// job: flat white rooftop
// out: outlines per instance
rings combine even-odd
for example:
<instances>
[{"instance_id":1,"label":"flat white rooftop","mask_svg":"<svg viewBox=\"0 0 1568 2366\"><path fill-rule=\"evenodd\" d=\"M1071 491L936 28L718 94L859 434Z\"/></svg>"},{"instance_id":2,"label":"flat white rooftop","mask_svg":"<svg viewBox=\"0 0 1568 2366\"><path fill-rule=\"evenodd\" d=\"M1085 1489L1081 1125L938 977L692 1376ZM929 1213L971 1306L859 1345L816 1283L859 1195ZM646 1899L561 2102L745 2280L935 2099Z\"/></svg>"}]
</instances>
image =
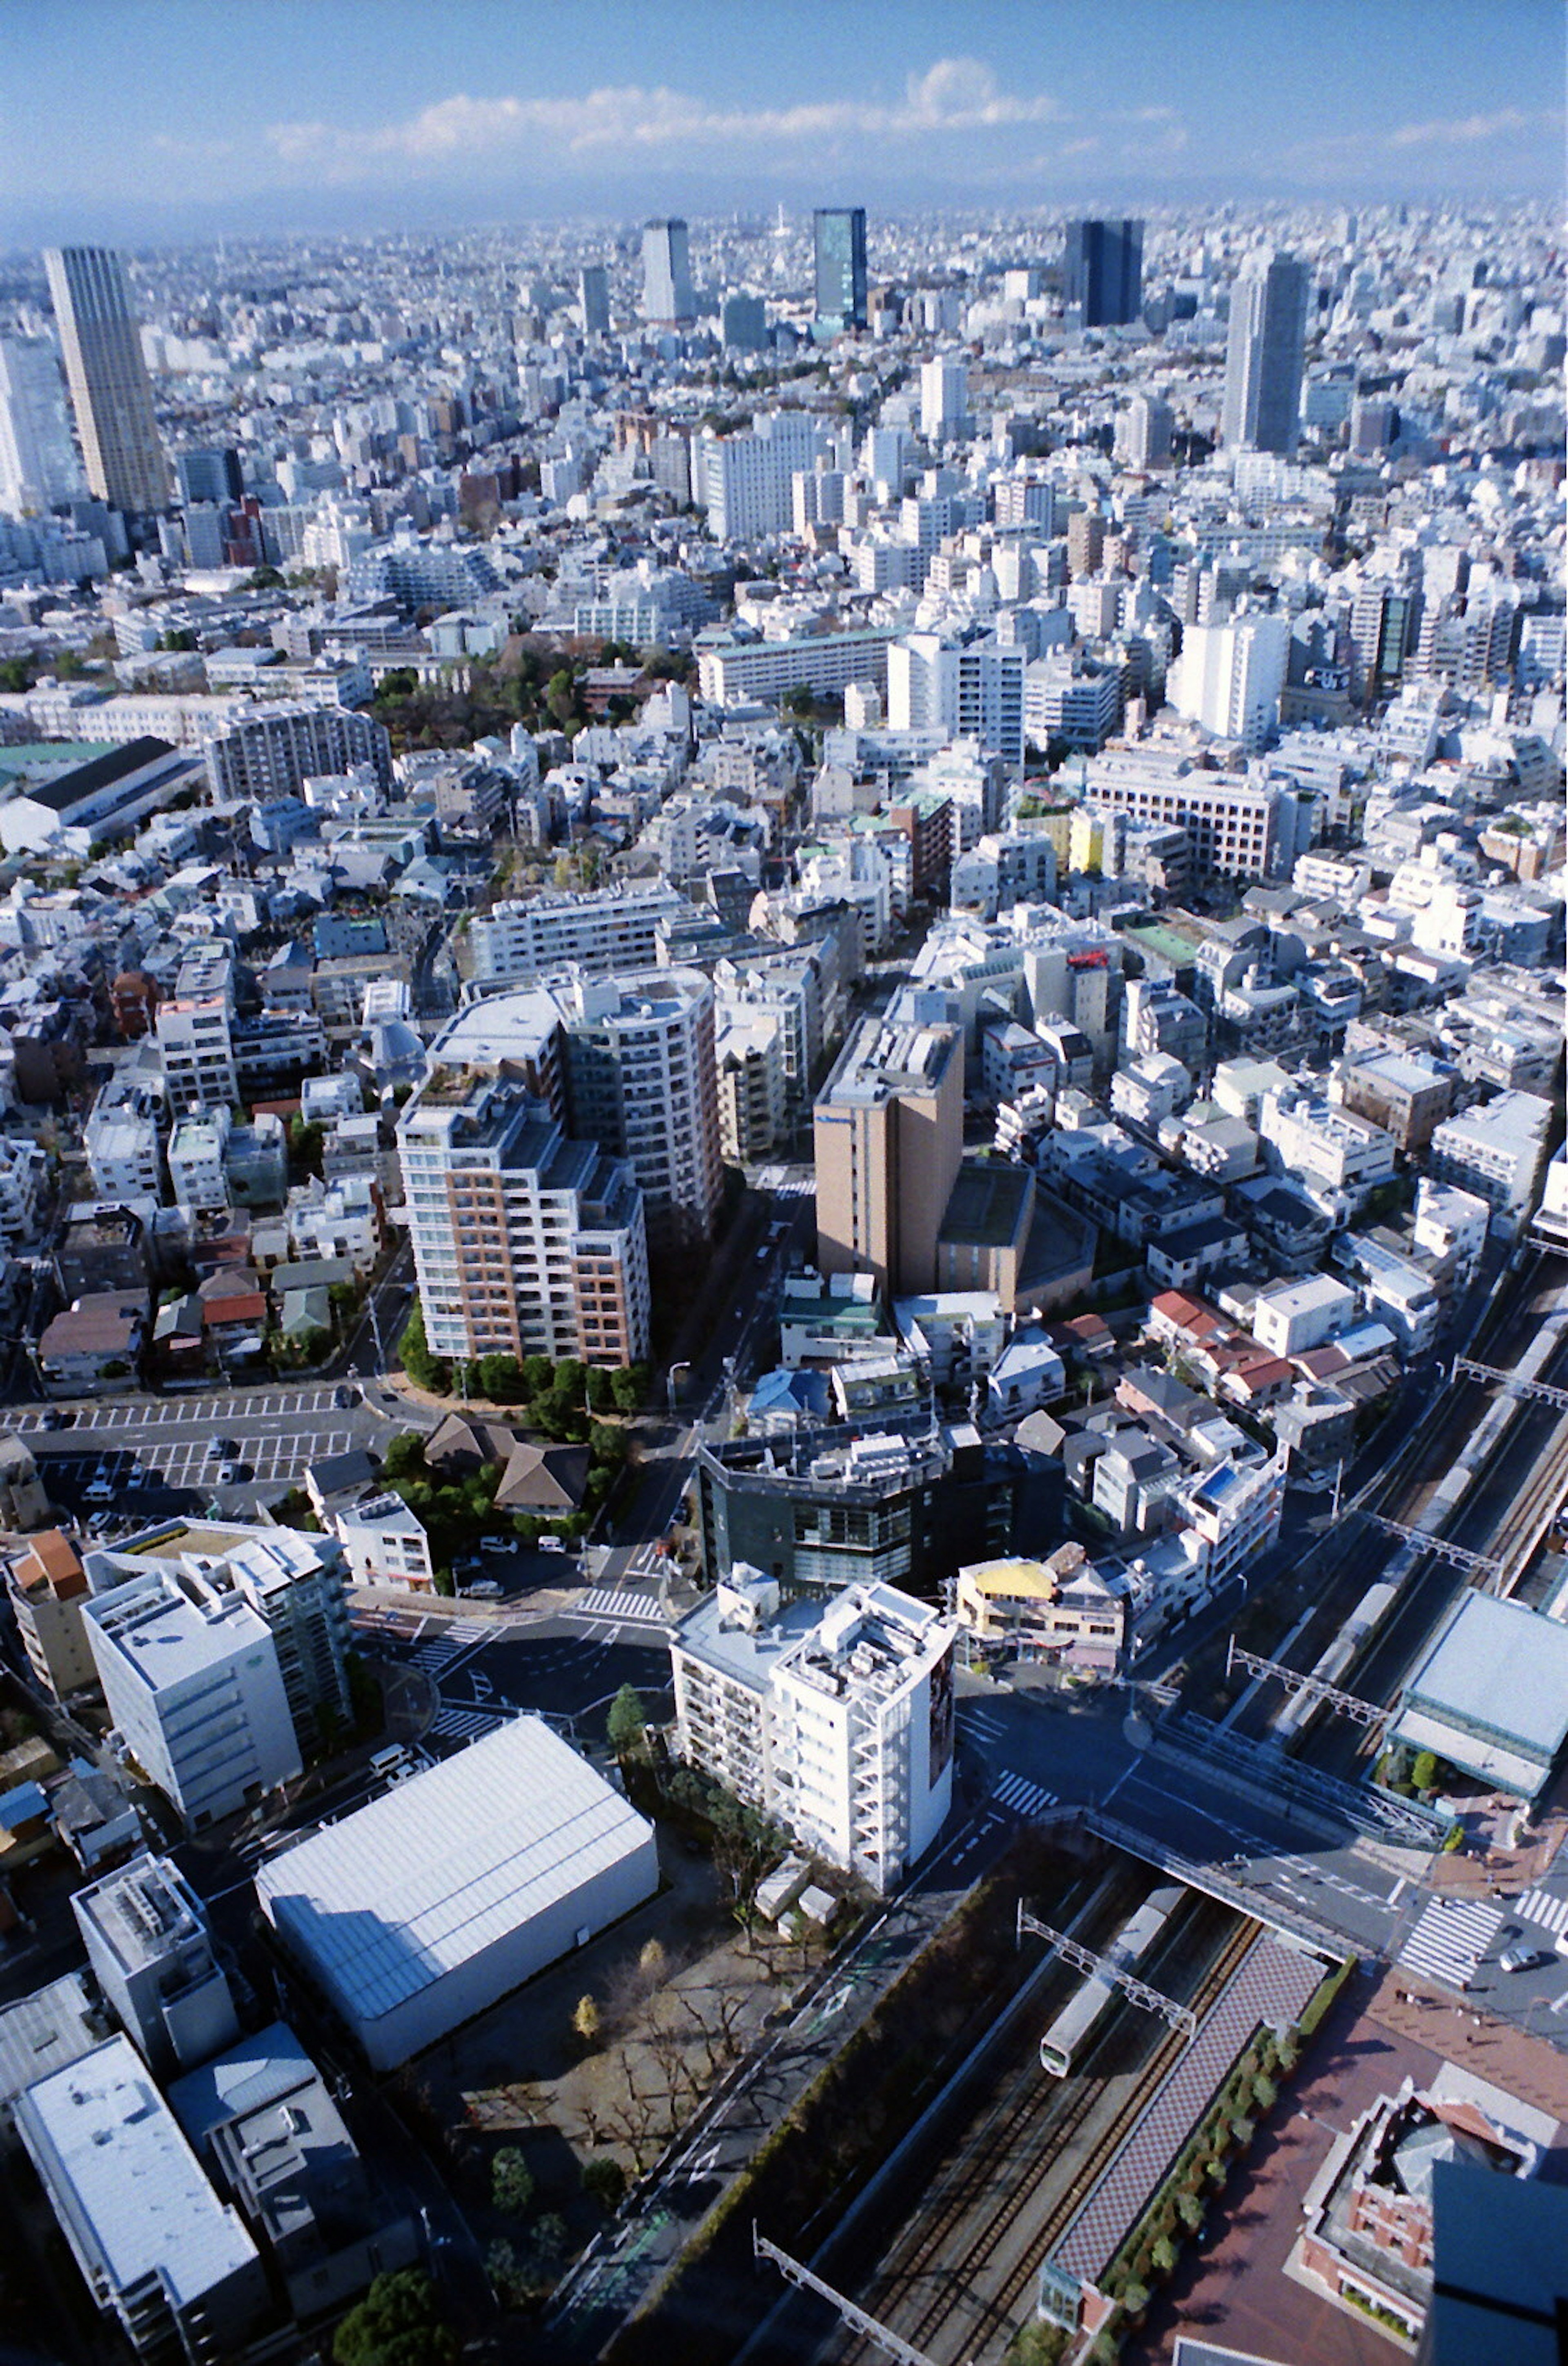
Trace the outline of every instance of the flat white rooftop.
<instances>
[{"instance_id":1,"label":"flat white rooftop","mask_svg":"<svg viewBox=\"0 0 1568 2366\"><path fill-rule=\"evenodd\" d=\"M362 2022L378 2019L646 1847L649 1826L584 1760L536 1717L522 1717L270 1861L254 1878L263 1910L309 1957L347 2016Z\"/></svg>"},{"instance_id":2,"label":"flat white rooftop","mask_svg":"<svg viewBox=\"0 0 1568 2366\"><path fill-rule=\"evenodd\" d=\"M29 2088L17 2105L17 2127L51 2188L66 2199L80 2244L99 2261L115 2293L125 2293L149 2276L161 2275L177 2308L186 2308L258 2259L255 2248L235 2213L221 2203L128 2037L119 2034Z\"/></svg>"}]
</instances>

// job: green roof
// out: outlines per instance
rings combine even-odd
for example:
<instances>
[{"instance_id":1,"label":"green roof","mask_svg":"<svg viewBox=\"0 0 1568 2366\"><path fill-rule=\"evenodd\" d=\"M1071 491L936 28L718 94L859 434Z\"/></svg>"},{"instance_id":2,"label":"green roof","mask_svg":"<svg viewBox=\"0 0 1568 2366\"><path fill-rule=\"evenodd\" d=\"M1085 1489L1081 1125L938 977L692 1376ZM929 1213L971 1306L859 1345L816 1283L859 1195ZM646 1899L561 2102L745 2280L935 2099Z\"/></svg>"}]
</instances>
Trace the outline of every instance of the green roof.
<instances>
[{"instance_id":1,"label":"green roof","mask_svg":"<svg viewBox=\"0 0 1568 2366\"><path fill-rule=\"evenodd\" d=\"M1190 938L1168 926L1157 922L1131 926L1119 932L1131 941L1148 950L1175 966L1190 966L1195 960L1200 940Z\"/></svg>"},{"instance_id":2,"label":"green roof","mask_svg":"<svg viewBox=\"0 0 1568 2366\"><path fill-rule=\"evenodd\" d=\"M118 751L119 742L47 741L5 746L0 744L0 774L19 777L38 769L73 769Z\"/></svg>"}]
</instances>

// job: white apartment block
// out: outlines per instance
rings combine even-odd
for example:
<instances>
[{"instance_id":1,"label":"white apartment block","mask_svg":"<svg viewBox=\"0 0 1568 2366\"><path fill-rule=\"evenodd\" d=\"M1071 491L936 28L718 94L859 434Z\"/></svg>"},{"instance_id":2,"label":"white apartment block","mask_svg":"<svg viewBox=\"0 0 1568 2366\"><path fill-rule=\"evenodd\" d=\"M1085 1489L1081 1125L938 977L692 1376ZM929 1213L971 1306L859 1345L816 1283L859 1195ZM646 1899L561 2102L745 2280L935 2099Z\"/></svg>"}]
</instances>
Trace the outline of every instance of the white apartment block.
<instances>
[{"instance_id":1,"label":"white apartment block","mask_svg":"<svg viewBox=\"0 0 1568 2366\"><path fill-rule=\"evenodd\" d=\"M576 966L594 974L650 966L657 961L660 924L690 912L688 901L671 886L663 884L598 893L552 892L499 902L488 916L473 918L469 931L476 982L522 979Z\"/></svg>"},{"instance_id":2,"label":"white apartment block","mask_svg":"<svg viewBox=\"0 0 1568 2366\"><path fill-rule=\"evenodd\" d=\"M228 1107L220 1105L207 1111L185 1116L177 1121L169 1138L168 1159L172 1194L175 1203L205 1212L220 1212L228 1207L231 1194L223 1159L231 1126Z\"/></svg>"},{"instance_id":3,"label":"white apartment block","mask_svg":"<svg viewBox=\"0 0 1568 2366\"><path fill-rule=\"evenodd\" d=\"M741 1563L680 1623L671 1644L681 1755L788 1829L800 1844L884 1893L897 1887L939 1834L951 1806L953 1749L953 1624L935 1609L886 1584L852 1584L828 1602L781 1602L777 1583Z\"/></svg>"},{"instance_id":4,"label":"white apartment block","mask_svg":"<svg viewBox=\"0 0 1568 2366\"><path fill-rule=\"evenodd\" d=\"M96 1195L104 1200L122 1200L150 1197L156 1201L162 1193L162 1165L156 1121L152 1111L123 1103L108 1109L95 1106L84 1127L84 1144Z\"/></svg>"},{"instance_id":5,"label":"white apartment block","mask_svg":"<svg viewBox=\"0 0 1568 2366\"><path fill-rule=\"evenodd\" d=\"M432 1353L460 1362L490 1353L569 1357L613 1368L642 1360L648 1353L650 1307L643 1201L630 1165L585 1142L569 1141L544 1104L497 1068L446 1065L438 1042L432 1073L405 1107L399 1123L399 1150L423 1324Z\"/></svg>"},{"instance_id":6,"label":"white apartment block","mask_svg":"<svg viewBox=\"0 0 1568 2366\"><path fill-rule=\"evenodd\" d=\"M897 638L897 627L866 627L848 631L810 635L785 640L734 640L700 650L698 660L700 694L706 704L723 706L777 702L792 690L804 686L820 698L843 693L852 683L873 683L881 691L887 683L889 647Z\"/></svg>"},{"instance_id":7,"label":"white apartment block","mask_svg":"<svg viewBox=\"0 0 1568 2366\"><path fill-rule=\"evenodd\" d=\"M1536 1194L1551 1122L1551 1102L1533 1094L1506 1090L1489 1102L1442 1121L1433 1132L1428 1166L1433 1180L1454 1185L1484 1200L1495 1212L1514 1218L1529 1209Z\"/></svg>"},{"instance_id":8,"label":"white apartment block","mask_svg":"<svg viewBox=\"0 0 1568 2366\"><path fill-rule=\"evenodd\" d=\"M711 981L694 969L656 969L608 978L578 978L562 997L570 1110L574 1132L628 1163L642 1194L649 1228L694 1241L711 1235L723 1185L715 1048L715 997Z\"/></svg>"},{"instance_id":9,"label":"white apartment block","mask_svg":"<svg viewBox=\"0 0 1568 2366\"><path fill-rule=\"evenodd\" d=\"M891 730L938 732L945 739L974 739L982 754L998 757L1009 765L1021 766L1023 760L1026 649L987 639L960 645L931 633L916 633L892 644L886 655L887 720Z\"/></svg>"},{"instance_id":10,"label":"white apartment block","mask_svg":"<svg viewBox=\"0 0 1568 2366\"><path fill-rule=\"evenodd\" d=\"M711 533L719 543L746 543L791 531L793 517L793 479L797 470L811 470L818 455L829 449L818 421L808 413L778 411L756 416L750 433L719 437L706 433L699 439L695 453Z\"/></svg>"},{"instance_id":11,"label":"white apartment block","mask_svg":"<svg viewBox=\"0 0 1568 2366\"><path fill-rule=\"evenodd\" d=\"M1336 1223L1348 1220L1374 1187L1393 1177L1397 1148L1393 1136L1368 1121L1292 1085L1265 1092L1258 1112L1258 1133L1269 1151L1269 1163L1275 1171L1291 1177Z\"/></svg>"},{"instance_id":12,"label":"white apartment block","mask_svg":"<svg viewBox=\"0 0 1568 2366\"><path fill-rule=\"evenodd\" d=\"M1358 1312L1356 1292L1327 1275L1314 1275L1300 1279L1279 1282L1257 1293L1247 1319L1253 1335L1272 1357L1288 1358L1308 1352L1353 1324Z\"/></svg>"},{"instance_id":13,"label":"white apartment block","mask_svg":"<svg viewBox=\"0 0 1568 2366\"><path fill-rule=\"evenodd\" d=\"M273 1634L266 1620L239 1593L187 1588L171 1568L152 1566L96 1594L83 1608L84 1626L110 1716L126 1752L194 1830L239 1811L301 1772L300 1753ZM90 1556L109 1563L104 1573L88 1570L96 1583L128 1565L108 1556Z\"/></svg>"},{"instance_id":14,"label":"white apartment block","mask_svg":"<svg viewBox=\"0 0 1568 2366\"><path fill-rule=\"evenodd\" d=\"M1280 1530L1285 1489L1285 1467L1282 1453L1247 1468L1223 1461L1190 1486L1179 1491L1178 1499L1197 1549L1197 1565L1210 1594L1272 1547Z\"/></svg>"},{"instance_id":15,"label":"white apartment block","mask_svg":"<svg viewBox=\"0 0 1568 2366\"><path fill-rule=\"evenodd\" d=\"M348 1582L355 1585L427 1593L434 1590L434 1572L427 1535L423 1524L394 1491L371 1493L332 1515L332 1523L348 1562Z\"/></svg>"},{"instance_id":16,"label":"white apartment block","mask_svg":"<svg viewBox=\"0 0 1568 2366\"><path fill-rule=\"evenodd\" d=\"M0 1242L13 1251L31 1240L36 1231L40 1197L48 1173L48 1155L41 1145L24 1136L0 1136Z\"/></svg>"}]
</instances>

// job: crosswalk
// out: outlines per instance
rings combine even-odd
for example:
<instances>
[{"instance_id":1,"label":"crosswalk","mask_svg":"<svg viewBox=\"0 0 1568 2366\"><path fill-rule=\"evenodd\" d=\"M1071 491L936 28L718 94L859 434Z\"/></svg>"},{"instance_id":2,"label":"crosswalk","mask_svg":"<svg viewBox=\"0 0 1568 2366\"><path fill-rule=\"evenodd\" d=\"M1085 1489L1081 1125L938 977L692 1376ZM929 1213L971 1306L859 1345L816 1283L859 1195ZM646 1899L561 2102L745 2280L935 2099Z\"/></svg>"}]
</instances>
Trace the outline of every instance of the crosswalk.
<instances>
[{"instance_id":1,"label":"crosswalk","mask_svg":"<svg viewBox=\"0 0 1568 2366\"><path fill-rule=\"evenodd\" d=\"M1502 1909L1486 1902L1456 1903L1435 1898L1427 1904L1401 1949L1398 1959L1404 1967L1442 1987L1462 1992L1473 1977L1483 1955L1506 1920Z\"/></svg>"},{"instance_id":2,"label":"crosswalk","mask_svg":"<svg viewBox=\"0 0 1568 2366\"><path fill-rule=\"evenodd\" d=\"M993 1786L991 1798L998 1805L1022 1819L1038 1816L1056 1804L1056 1797L1015 1772L1008 1772Z\"/></svg>"},{"instance_id":3,"label":"crosswalk","mask_svg":"<svg viewBox=\"0 0 1568 2366\"><path fill-rule=\"evenodd\" d=\"M470 1741L488 1734L508 1720L507 1713L443 1705L428 1729L430 1736L438 1739Z\"/></svg>"},{"instance_id":4,"label":"crosswalk","mask_svg":"<svg viewBox=\"0 0 1568 2366\"><path fill-rule=\"evenodd\" d=\"M570 1605L571 1616L613 1619L618 1622L643 1623L664 1628L668 1623L664 1611L656 1600L646 1594L615 1588L587 1589Z\"/></svg>"},{"instance_id":5,"label":"crosswalk","mask_svg":"<svg viewBox=\"0 0 1568 2366\"><path fill-rule=\"evenodd\" d=\"M966 1705L961 1707L959 1714L967 1729L979 1735L985 1742L995 1742L1001 1739L1006 1729L1002 1720L993 1712L983 1707L972 1707Z\"/></svg>"},{"instance_id":6,"label":"crosswalk","mask_svg":"<svg viewBox=\"0 0 1568 2366\"><path fill-rule=\"evenodd\" d=\"M1560 1935L1568 1930L1568 1896L1560 1896L1540 1888L1531 1888L1511 1901L1517 1913L1554 1934Z\"/></svg>"},{"instance_id":7,"label":"crosswalk","mask_svg":"<svg viewBox=\"0 0 1568 2366\"><path fill-rule=\"evenodd\" d=\"M421 1642L410 1656L412 1664L432 1679L436 1679L444 1669L466 1648L465 1642L449 1628Z\"/></svg>"}]
</instances>

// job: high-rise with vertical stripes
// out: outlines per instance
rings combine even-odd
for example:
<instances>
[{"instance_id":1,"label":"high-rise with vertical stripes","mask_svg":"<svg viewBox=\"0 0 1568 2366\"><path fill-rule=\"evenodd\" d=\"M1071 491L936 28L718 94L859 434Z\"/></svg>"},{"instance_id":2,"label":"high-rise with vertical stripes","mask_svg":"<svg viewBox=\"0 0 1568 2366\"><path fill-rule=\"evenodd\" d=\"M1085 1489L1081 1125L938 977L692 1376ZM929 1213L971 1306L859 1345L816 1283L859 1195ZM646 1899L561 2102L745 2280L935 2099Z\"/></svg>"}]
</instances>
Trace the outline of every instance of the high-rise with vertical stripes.
<instances>
[{"instance_id":1,"label":"high-rise with vertical stripes","mask_svg":"<svg viewBox=\"0 0 1568 2366\"><path fill-rule=\"evenodd\" d=\"M169 503L168 468L154 414L151 385L118 255L105 248L72 247L48 250L45 260L51 293L60 330L69 387L91 492L119 511L133 514L163 511Z\"/></svg>"}]
</instances>

